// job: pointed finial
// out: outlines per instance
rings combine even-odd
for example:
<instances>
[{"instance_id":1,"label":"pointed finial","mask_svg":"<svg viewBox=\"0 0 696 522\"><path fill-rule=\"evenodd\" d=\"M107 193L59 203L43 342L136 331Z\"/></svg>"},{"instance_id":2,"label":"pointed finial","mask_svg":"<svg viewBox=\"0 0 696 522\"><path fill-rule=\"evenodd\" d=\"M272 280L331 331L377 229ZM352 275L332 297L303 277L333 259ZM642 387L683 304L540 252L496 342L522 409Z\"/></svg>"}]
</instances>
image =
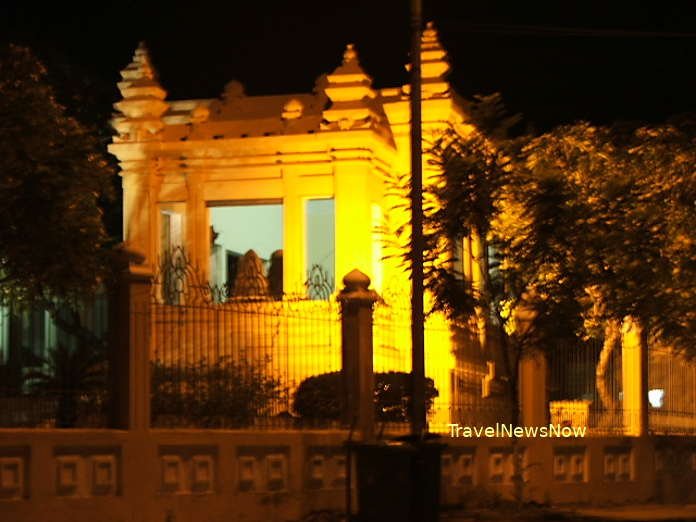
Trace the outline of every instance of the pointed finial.
<instances>
[{"instance_id":1,"label":"pointed finial","mask_svg":"<svg viewBox=\"0 0 696 522\"><path fill-rule=\"evenodd\" d=\"M282 112L282 119L286 120L295 119L301 117L304 109L302 102L295 98L291 98L283 107Z\"/></svg>"},{"instance_id":2,"label":"pointed finial","mask_svg":"<svg viewBox=\"0 0 696 522\"><path fill-rule=\"evenodd\" d=\"M438 39L438 33L432 21L426 23L426 28L423 32L422 37L422 42L425 44L439 44Z\"/></svg>"},{"instance_id":3,"label":"pointed finial","mask_svg":"<svg viewBox=\"0 0 696 522\"><path fill-rule=\"evenodd\" d=\"M140 41L135 51L131 62L121 73L122 77L127 80L156 80L156 73L151 61L149 52L144 41Z\"/></svg>"},{"instance_id":4,"label":"pointed finial","mask_svg":"<svg viewBox=\"0 0 696 522\"><path fill-rule=\"evenodd\" d=\"M156 72L153 66L145 43L141 41L135 51L131 62L121 72L122 81L117 84L122 96L122 100L113 105L121 115L114 118L112 124L119 134L119 140L151 140L164 126L161 116L170 108L165 101L166 93L157 80Z\"/></svg>"},{"instance_id":5,"label":"pointed finial","mask_svg":"<svg viewBox=\"0 0 696 522\"><path fill-rule=\"evenodd\" d=\"M144 41L140 41L136 50L134 54L133 61L135 63L140 64L143 69L148 72L145 74L149 74L148 78L152 79L154 76L154 69L152 65L149 51L145 42Z\"/></svg>"},{"instance_id":6,"label":"pointed finial","mask_svg":"<svg viewBox=\"0 0 696 522\"><path fill-rule=\"evenodd\" d=\"M343 279L343 283L348 291L352 291L359 290L367 291L371 281L369 277L358 269L354 269L346 274Z\"/></svg>"},{"instance_id":7,"label":"pointed finial","mask_svg":"<svg viewBox=\"0 0 696 522\"><path fill-rule=\"evenodd\" d=\"M351 43L347 44L347 45L343 55L343 64L346 64L353 61L357 61L357 52L355 51L354 44Z\"/></svg>"},{"instance_id":8,"label":"pointed finial","mask_svg":"<svg viewBox=\"0 0 696 522\"><path fill-rule=\"evenodd\" d=\"M222 97L226 99L240 98L245 96L245 89L243 84L239 81L233 79L226 84L223 92Z\"/></svg>"},{"instance_id":9,"label":"pointed finial","mask_svg":"<svg viewBox=\"0 0 696 522\"><path fill-rule=\"evenodd\" d=\"M342 64L326 77L328 81L324 88L324 92L333 103L342 102L354 102L359 101L366 97L369 98L374 98L377 94L370 88L372 81L359 64L357 53L353 44L348 44L344 50ZM323 113L325 119L336 122L347 117L344 113L339 116L335 113L333 121L330 110Z\"/></svg>"},{"instance_id":10,"label":"pointed finial","mask_svg":"<svg viewBox=\"0 0 696 522\"><path fill-rule=\"evenodd\" d=\"M356 304L361 304L371 306L379 299L379 295L373 290L369 290L370 279L367 275L357 269L353 269L352 271L345 275L343 279L344 289L341 290L337 298L337 300L345 305Z\"/></svg>"},{"instance_id":11,"label":"pointed finial","mask_svg":"<svg viewBox=\"0 0 696 522\"><path fill-rule=\"evenodd\" d=\"M421 57L421 72L424 80L434 80L438 81L444 77L449 70L449 66L446 53L439 40L439 36L433 22L429 21L426 25L426 27L422 34Z\"/></svg>"}]
</instances>

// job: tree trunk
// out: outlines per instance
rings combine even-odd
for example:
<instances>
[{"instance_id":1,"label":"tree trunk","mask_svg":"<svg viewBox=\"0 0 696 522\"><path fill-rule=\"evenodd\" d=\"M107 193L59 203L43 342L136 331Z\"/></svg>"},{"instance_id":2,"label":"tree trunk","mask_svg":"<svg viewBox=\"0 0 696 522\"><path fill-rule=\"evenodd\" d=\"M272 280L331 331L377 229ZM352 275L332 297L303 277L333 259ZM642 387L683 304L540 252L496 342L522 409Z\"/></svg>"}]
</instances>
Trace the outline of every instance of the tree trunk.
<instances>
[{"instance_id":1,"label":"tree trunk","mask_svg":"<svg viewBox=\"0 0 696 522\"><path fill-rule=\"evenodd\" d=\"M596 370L596 384L600 399L605 408L610 411L615 411L618 407L616 400L613 396L607 378L607 372L611 358L620 337L620 326L617 320L609 320L605 327L605 332L603 344Z\"/></svg>"}]
</instances>

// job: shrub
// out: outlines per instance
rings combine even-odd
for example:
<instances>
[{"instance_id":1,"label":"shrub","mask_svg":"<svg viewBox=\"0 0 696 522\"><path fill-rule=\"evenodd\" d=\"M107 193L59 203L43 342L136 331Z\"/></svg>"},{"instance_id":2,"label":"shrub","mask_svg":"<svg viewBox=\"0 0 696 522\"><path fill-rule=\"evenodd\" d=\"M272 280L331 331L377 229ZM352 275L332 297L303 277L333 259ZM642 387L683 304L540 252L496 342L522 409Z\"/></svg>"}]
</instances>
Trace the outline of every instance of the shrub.
<instances>
[{"instance_id":1,"label":"shrub","mask_svg":"<svg viewBox=\"0 0 696 522\"><path fill-rule=\"evenodd\" d=\"M294 395L293 408L296 414L305 419L313 419L336 420L340 418L341 410L340 400L341 380L341 372L329 372L304 379L300 384Z\"/></svg>"},{"instance_id":2,"label":"shrub","mask_svg":"<svg viewBox=\"0 0 696 522\"><path fill-rule=\"evenodd\" d=\"M309 419L338 420L341 415L340 395L342 374L338 372L331 372L310 377L302 381L294 396L293 410L302 418ZM406 422L410 420L409 412L412 393L411 374L404 372L387 372L383 373L375 373L375 418L382 422ZM426 378L426 412L431 409L434 398L439 395L432 378Z\"/></svg>"},{"instance_id":3,"label":"shrub","mask_svg":"<svg viewBox=\"0 0 696 522\"><path fill-rule=\"evenodd\" d=\"M179 366L166 366L159 361L153 362L151 378L152 398L151 407L153 424L167 423L167 419L174 419L178 425L182 424L204 428L235 428L247 426L253 423L254 418L267 414L272 401L281 397L283 391L279 381L265 374L263 365L249 361L242 357L238 363L223 357L211 363L204 359L196 363L191 363Z\"/></svg>"}]
</instances>

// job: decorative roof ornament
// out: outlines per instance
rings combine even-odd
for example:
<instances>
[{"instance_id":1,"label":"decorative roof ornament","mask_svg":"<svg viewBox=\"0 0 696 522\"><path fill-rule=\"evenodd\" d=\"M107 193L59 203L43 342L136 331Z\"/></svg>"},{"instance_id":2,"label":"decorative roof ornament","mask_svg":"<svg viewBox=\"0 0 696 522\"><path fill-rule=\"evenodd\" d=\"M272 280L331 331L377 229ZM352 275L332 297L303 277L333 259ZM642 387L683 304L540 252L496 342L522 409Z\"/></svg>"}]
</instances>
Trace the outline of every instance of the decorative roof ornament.
<instances>
[{"instance_id":1,"label":"decorative roof ornament","mask_svg":"<svg viewBox=\"0 0 696 522\"><path fill-rule=\"evenodd\" d=\"M282 112L282 119L287 120L296 119L301 117L304 109L302 102L295 98L291 98L283 107Z\"/></svg>"},{"instance_id":2,"label":"decorative roof ornament","mask_svg":"<svg viewBox=\"0 0 696 522\"><path fill-rule=\"evenodd\" d=\"M331 102L331 106L323 111L322 116L325 121L322 125L322 130L348 130L372 127L379 124L383 116L375 101L377 94L372 88L372 78L364 71L359 62L358 54L354 44L348 43L344 51L341 65L326 77L327 83L323 90Z\"/></svg>"},{"instance_id":3,"label":"decorative roof ornament","mask_svg":"<svg viewBox=\"0 0 696 522\"><path fill-rule=\"evenodd\" d=\"M346 48L343 54L342 64L338 67L327 77L329 84L326 92L333 101L334 97L327 91L334 87L351 89L351 99L360 99L366 95L374 98L374 93L370 87L372 83L372 78L366 74L360 65L357 52L355 48L354 44L347 44ZM361 89L355 90L356 87L361 87Z\"/></svg>"},{"instance_id":4,"label":"decorative roof ornament","mask_svg":"<svg viewBox=\"0 0 696 522\"><path fill-rule=\"evenodd\" d=\"M357 52L355 51L354 44L350 43L346 47L346 48L343 54L343 66L353 61L357 61Z\"/></svg>"},{"instance_id":5,"label":"decorative roof ornament","mask_svg":"<svg viewBox=\"0 0 696 522\"><path fill-rule=\"evenodd\" d=\"M129 80L138 80L142 79L149 80L156 80L156 73L152 65L149 52L144 41L141 41L135 51L132 61L121 73L122 77Z\"/></svg>"},{"instance_id":6,"label":"decorative roof ornament","mask_svg":"<svg viewBox=\"0 0 696 522\"><path fill-rule=\"evenodd\" d=\"M441 79L449 72L450 68L447 59L447 55L439 40L438 33L434 26L434 22L430 21L426 25L426 29L422 32L421 47L421 74L424 79Z\"/></svg>"},{"instance_id":7,"label":"decorative roof ornament","mask_svg":"<svg viewBox=\"0 0 696 522\"><path fill-rule=\"evenodd\" d=\"M196 124L204 123L208 121L210 114L209 108L203 105L197 105L191 112L191 123Z\"/></svg>"},{"instance_id":8,"label":"decorative roof ornament","mask_svg":"<svg viewBox=\"0 0 696 522\"><path fill-rule=\"evenodd\" d=\"M122 81L117 84L123 99L113 105L123 116L117 116L112 120L112 124L119 133L119 138L124 141L133 140L140 141L153 139L155 135L165 126L160 117L170 108L165 101L166 93L157 80L157 75L144 42L140 42L129 65L121 71Z\"/></svg>"},{"instance_id":9,"label":"decorative roof ornament","mask_svg":"<svg viewBox=\"0 0 696 522\"><path fill-rule=\"evenodd\" d=\"M245 90L244 86L240 81L236 80L231 80L225 85L224 90L222 95L223 99L228 100L235 98L240 98L245 96Z\"/></svg>"},{"instance_id":10,"label":"decorative roof ornament","mask_svg":"<svg viewBox=\"0 0 696 522\"><path fill-rule=\"evenodd\" d=\"M447 97L451 87L445 78L450 69L449 63L447 59L447 55L439 40L438 33L432 21L426 23L426 29L423 31L421 39L421 77L422 99ZM402 90L407 96L410 92L410 84L402 86ZM406 69L410 71L412 64L407 64Z\"/></svg>"}]
</instances>

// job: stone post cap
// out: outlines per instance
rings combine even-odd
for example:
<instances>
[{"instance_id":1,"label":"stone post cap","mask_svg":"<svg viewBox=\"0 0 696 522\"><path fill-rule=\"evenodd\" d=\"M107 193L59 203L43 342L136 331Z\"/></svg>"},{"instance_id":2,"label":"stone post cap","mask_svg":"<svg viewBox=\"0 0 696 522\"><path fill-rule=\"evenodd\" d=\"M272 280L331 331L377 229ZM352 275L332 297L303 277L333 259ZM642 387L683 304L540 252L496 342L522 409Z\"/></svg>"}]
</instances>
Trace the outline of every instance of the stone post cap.
<instances>
[{"instance_id":1,"label":"stone post cap","mask_svg":"<svg viewBox=\"0 0 696 522\"><path fill-rule=\"evenodd\" d=\"M340 292L337 298L339 302L355 301L368 303L372 304L379 300L379 295L373 290L369 290L370 279L367 275L357 269L354 269L343 277L344 288Z\"/></svg>"},{"instance_id":2,"label":"stone post cap","mask_svg":"<svg viewBox=\"0 0 696 522\"><path fill-rule=\"evenodd\" d=\"M117 259L125 264L131 264L142 265L145 260L145 255L142 253L133 249L127 248L124 243L120 243L113 248L114 255Z\"/></svg>"},{"instance_id":3,"label":"stone post cap","mask_svg":"<svg viewBox=\"0 0 696 522\"><path fill-rule=\"evenodd\" d=\"M147 278L152 278L152 268L145 264L146 259L144 254L138 251L126 247L124 243L120 243L112 249L112 259L113 267L122 274L129 274L135 276L141 276Z\"/></svg>"}]
</instances>

